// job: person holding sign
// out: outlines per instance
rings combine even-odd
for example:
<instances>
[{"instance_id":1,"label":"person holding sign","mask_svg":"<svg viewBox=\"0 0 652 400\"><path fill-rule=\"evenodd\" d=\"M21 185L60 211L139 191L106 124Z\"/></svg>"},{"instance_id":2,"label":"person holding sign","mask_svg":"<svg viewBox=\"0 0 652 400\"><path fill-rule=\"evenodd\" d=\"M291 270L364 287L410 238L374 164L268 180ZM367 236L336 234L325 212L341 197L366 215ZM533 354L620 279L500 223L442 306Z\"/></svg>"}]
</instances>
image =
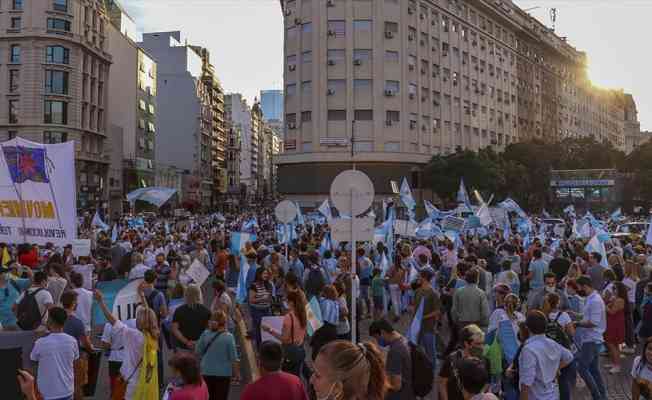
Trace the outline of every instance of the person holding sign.
<instances>
[{"instance_id":1,"label":"person holding sign","mask_svg":"<svg viewBox=\"0 0 652 400\"><path fill-rule=\"evenodd\" d=\"M156 345L159 335L159 325L155 313L148 307L144 292L144 284L141 284L138 289L140 304L136 311L136 329L129 327L114 317L104 302L102 292L95 290L94 296L103 314L112 327L115 337L119 337L125 346L124 359L120 369L123 390L122 395L115 393L114 399L122 399L129 400L133 399L137 389L141 392L153 392L158 397L158 383L139 386L141 368L144 364L148 370L156 370L156 357L147 357L149 362L145 362L145 345ZM157 377L157 373L152 375Z\"/></svg>"}]
</instances>

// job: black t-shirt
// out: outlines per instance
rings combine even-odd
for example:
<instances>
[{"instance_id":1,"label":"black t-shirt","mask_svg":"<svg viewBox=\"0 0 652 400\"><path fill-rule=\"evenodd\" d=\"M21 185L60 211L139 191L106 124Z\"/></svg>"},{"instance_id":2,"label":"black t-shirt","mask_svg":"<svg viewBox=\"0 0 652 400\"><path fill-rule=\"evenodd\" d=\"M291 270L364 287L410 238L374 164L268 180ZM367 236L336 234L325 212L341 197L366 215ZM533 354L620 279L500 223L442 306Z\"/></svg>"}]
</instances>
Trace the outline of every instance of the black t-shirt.
<instances>
[{"instance_id":1,"label":"black t-shirt","mask_svg":"<svg viewBox=\"0 0 652 400\"><path fill-rule=\"evenodd\" d=\"M210 318L210 310L202 304L192 305L192 306L184 304L176 309L173 316L173 322L178 323L180 331L187 340L197 341L207 326Z\"/></svg>"},{"instance_id":2,"label":"black t-shirt","mask_svg":"<svg viewBox=\"0 0 652 400\"><path fill-rule=\"evenodd\" d=\"M460 389L460 384L457 377L454 372L454 370L459 370L459 366L463 358L462 352L458 350L452 353L445 359L439 373L439 377L447 379L446 391L448 395L448 400L464 400L463 395Z\"/></svg>"}]
</instances>

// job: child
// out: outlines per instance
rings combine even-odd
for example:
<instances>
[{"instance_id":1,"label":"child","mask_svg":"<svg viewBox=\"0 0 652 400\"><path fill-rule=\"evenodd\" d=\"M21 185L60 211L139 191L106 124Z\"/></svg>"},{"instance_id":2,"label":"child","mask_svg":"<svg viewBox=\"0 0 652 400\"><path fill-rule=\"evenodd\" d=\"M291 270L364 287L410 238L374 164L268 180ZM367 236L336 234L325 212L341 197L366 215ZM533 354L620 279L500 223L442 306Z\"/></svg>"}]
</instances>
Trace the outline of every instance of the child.
<instances>
[{"instance_id":1,"label":"child","mask_svg":"<svg viewBox=\"0 0 652 400\"><path fill-rule=\"evenodd\" d=\"M384 289L384 280L380 277L381 271L379 268L375 268L372 272L372 278L371 287L373 302L373 316L374 320L379 319L383 313L384 309L383 295Z\"/></svg>"}]
</instances>

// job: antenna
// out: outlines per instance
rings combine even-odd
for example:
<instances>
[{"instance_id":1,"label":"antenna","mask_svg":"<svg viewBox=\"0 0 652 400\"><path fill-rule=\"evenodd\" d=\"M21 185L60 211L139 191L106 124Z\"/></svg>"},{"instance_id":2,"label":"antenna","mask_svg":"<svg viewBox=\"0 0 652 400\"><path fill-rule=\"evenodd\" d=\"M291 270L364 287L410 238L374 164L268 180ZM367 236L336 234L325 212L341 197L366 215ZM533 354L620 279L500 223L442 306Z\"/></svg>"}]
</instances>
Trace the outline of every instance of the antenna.
<instances>
[{"instance_id":1,"label":"antenna","mask_svg":"<svg viewBox=\"0 0 652 400\"><path fill-rule=\"evenodd\" d=\"M557 8L551 8L550 11L550 16L552 23L552 30L554 34L556 27L557 14L558 12Z\"/></svg>"}]
</instances>

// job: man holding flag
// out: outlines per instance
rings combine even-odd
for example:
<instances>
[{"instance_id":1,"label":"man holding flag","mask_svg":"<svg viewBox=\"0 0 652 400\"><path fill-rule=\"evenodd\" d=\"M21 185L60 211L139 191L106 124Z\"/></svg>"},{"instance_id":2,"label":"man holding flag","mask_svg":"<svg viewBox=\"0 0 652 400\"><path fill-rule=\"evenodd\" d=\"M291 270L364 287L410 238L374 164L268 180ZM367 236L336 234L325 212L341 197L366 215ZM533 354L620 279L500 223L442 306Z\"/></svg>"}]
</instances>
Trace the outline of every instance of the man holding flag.
<instances>
[{"instance_id":1,"label":"man holding flag","mask_svg":"<svg viewBox=\"0 0 652 400\"><path fill-rule=\"evenodd\" d=\"M414 302L415 308L413 318L417 318L417 312L423 302L423 307L421 319L421 327L418 336L418 344L422 347L435 366L437 357L436 350L436 335L435 328L441 312L441 301L439 296L434 290L431 284L434 272L430 266L421 270L418 278L414 284L415 292L415 297Z\"/></svg>"},{"instance_id":2,"label":"man holding flag","mask_svg":"<svg viewBox=\"0 0 652 400\"><path fill-rule=\"evenodd\" d=\"M386 400L415 400L412 384L412 360L407 339L394 329L390 322L384 319L382 319L372 323L369 328L369 335L374 338L381 347L388 347L385 369L387 376L387 393L385 397Z\"/></svg>"}]
</instances>

